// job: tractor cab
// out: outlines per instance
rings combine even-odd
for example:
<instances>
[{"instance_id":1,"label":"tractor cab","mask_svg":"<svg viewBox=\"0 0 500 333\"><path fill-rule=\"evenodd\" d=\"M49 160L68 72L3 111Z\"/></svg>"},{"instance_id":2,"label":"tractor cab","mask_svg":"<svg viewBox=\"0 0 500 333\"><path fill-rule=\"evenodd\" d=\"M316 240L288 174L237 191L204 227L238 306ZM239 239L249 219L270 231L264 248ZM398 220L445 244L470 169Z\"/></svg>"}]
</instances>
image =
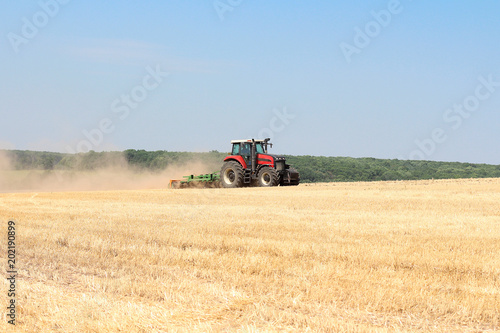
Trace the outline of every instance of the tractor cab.
<instances>
[{"instance_id":1,"label":"tractor cab","mask_svg":"<svg viewBox=\"0 0 500 333\"><path fill-rule=\"evenodd\" d=\"M272 144L267 142L271 139L268 138L263 140L231 140L232 146L232 150L231 155L236 156L241 156L244 160L246 164L249 168L252 168L252 162L256 161L258 154L267 154L267 149L268 145L272 146ZM255 151L252 154L252 149Z\"/></svg>"},{"instance_id":2,"label":"tractor cab","mask_svg":"<svg viewBox=\"0 0 500 333\"><path fill-rule=\"evenodd\" d=\"M251 156L251 151L253 143L255 145L256 153L262 154L267 153L267 147L269 144L272 148L272 143L268 143L269 139L263 140L231 140L232 146L232 150L231 155Z\"/></svg>"}]
</instances>

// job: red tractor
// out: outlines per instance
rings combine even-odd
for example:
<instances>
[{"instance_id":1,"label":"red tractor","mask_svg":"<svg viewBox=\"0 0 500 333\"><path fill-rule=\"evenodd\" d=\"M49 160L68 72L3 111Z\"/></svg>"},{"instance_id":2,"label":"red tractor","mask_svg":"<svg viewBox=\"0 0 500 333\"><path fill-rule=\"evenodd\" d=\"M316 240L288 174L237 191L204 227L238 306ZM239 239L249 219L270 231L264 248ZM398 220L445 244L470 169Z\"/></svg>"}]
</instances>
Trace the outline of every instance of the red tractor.
<instances>
[{"instance_id":1,"label":"red tractor","mask_svg":"<svg viewBox=\"0 0 500 333\"><path fill-rule=\"evenodd\" d=\"M268 146L272 146L269 138L262 140L249 139L247 140L232 140L232 153L224 159L224 163L220 172L220 182L222 187L231 188L247 186L261 186L266 187L282 185L283 186L298 185L300 180L298 171L287 164L284 156L267 154Z\"/></svg>"}]
</instances>

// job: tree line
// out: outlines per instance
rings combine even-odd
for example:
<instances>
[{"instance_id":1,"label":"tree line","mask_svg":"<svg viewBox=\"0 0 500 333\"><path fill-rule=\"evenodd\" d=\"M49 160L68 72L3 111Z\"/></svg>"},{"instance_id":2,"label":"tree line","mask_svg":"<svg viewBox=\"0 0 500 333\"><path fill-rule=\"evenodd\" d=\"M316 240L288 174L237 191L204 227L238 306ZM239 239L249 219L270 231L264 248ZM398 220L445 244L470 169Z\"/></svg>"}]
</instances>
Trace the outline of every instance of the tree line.
<instances>
[{"instance_id":1,"label":"tree line","mask_svg":"<svg viewBox=\"0 0 500 333\"><path fill-rule=\"evenodd\" d=\"M301 182L310 183L321 182L364 181L399 180L440 179L463 178L493 178L500 177L500 165L477 164L471 163L423 161L412 161L392 159L359 158L314 156L286 156L287 162L300 172ZM122 152L98 152L92 151L85 153L73 154L19 150L9 150L3 151L3 155L8 157L12 169L19 170L80 170L88 171L102 168L119 166L136 169L138 172L146 170L151 172L160 171L170 166L187 166L194 161L213 167L213 171L218 171L226 154L215 151L204 153L160 151L151 151L130 149Z\"/></svg>"}]
</instances>

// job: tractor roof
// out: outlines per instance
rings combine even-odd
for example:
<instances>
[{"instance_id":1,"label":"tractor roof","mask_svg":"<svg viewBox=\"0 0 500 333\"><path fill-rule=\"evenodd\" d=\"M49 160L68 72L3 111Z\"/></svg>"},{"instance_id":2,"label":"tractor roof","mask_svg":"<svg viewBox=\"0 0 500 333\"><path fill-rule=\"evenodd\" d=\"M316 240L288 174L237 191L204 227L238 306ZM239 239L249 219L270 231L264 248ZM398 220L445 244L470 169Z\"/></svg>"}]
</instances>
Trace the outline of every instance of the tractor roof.
<instances>
[{"instance_id":1,"label":"tractor roof","mask_svg":"<svg viewBox=\"0 0 500 333\"><path fill-rule=\"evenodd\" d=\"M252 139L245 139L241 140L231 140L231 144L237 143L252 142ZM260 139L256 139L253 141L258 142L263 142L266 140Z\"/></svg>"}]
</instances>

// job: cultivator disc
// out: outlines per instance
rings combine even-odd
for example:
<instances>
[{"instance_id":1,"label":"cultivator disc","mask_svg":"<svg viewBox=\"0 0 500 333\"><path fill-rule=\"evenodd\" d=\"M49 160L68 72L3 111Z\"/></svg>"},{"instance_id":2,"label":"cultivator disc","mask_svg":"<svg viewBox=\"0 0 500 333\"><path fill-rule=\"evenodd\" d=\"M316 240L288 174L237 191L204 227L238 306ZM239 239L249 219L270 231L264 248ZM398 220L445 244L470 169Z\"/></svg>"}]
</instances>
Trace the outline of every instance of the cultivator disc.
<instances>
[{"instance_id":1,"label":"cultivator disc","mask_svg":"<svg viewBox=\"0 0 500 333\"><path fill-rule=\"evenodd\" d=\"M183 176L183 180L170 180L169 187L173 189L186 188L215 188L220 187L220 176L218 172L216 172L209 174L195 175Z\"/></svg>"}]
</instances>

